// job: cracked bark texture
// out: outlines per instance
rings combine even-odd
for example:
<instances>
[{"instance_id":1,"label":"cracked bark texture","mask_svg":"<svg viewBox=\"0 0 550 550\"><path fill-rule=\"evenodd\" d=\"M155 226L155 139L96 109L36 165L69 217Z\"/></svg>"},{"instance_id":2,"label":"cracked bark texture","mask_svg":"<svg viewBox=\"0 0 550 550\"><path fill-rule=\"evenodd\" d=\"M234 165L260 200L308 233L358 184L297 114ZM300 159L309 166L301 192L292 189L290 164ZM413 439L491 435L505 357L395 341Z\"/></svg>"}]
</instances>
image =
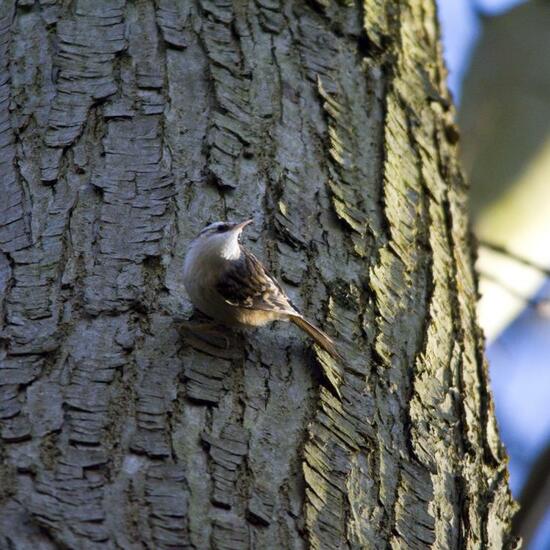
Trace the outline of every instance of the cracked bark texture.
<instances>
[{"instance_id":1,"label":"cracked bark texture","mask_svg":"<svg viewBox=\"0 0 550 550\"><path fill-rule=\"evenodd\" d=\"M457 164L453 111L445 85L433 0L304 1L300 0L4 0L0 6L0 549L195 548L199 549L500 548L514 545L508 531L514 508L507 486L506 458L495 425L481 334L475 323L476 284L466 214L466 189ZM193 310L182 288L182 263L187 243L207 221L226 219L257 219L246 240L283 283L294 303L339 340L346 362L341 371L289 325L252 332L234 343L233 357L211 356L191 348L177 324ZM319 369L341 378L341 400L320 384Z\"/></svg>"}]
</instances>

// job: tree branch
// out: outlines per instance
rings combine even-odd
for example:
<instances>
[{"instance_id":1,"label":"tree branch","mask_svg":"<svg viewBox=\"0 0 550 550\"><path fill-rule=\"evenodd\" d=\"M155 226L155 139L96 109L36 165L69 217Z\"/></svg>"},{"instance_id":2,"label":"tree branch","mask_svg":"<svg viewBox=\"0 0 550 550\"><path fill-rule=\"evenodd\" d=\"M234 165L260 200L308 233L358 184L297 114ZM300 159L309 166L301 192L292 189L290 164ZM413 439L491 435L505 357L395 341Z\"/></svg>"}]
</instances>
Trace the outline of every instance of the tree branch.
<instances>
[{"instance_id":1,"label":"tree branch","mask_svg":"<svg viewBox=\"0 0 550 550\"><path fill-rule=\"evenodd\" d=\"M543 266L512 251L505 247L505 246L483 240L478 240L479 245L483 247L493 251L499 254L507 256L511 259L517 262L525 265L537 270L542 273L548 277L550 277L550 268Z\"/></svg>"}]
</instances>

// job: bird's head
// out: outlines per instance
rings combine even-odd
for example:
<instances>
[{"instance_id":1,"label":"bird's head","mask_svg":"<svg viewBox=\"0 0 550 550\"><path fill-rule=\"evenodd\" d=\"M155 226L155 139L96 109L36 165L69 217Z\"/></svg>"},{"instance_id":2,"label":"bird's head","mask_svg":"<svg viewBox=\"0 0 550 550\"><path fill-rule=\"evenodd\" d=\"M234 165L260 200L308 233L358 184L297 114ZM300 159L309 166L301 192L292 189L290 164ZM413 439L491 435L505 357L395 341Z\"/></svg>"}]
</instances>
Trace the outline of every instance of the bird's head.
<instances>
[{"instance_id":1,"label":"bird's head","mask_svg":"<svg viewBox=\"0 0 550 550\"><path fill-rule=\"evenodd\" d=\"M239 258L241 254L239 241L239 237L245 227L254 221L250 219L243 222L226 222L220 221L212 223L203 229L197 236L192 243L194 247L199 247L202 254L214 257L219 257L226 260L234 260Z\"/></svg>"}]
</instances>

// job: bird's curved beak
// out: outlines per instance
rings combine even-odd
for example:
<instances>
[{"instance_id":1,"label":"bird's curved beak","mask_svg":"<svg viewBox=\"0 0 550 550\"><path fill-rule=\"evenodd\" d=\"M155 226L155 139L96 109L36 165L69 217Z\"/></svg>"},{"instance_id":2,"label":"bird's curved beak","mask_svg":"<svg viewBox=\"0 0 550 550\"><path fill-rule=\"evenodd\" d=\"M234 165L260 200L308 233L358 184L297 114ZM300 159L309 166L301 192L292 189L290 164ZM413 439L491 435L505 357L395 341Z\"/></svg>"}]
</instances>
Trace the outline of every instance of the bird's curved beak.
<instances>
[{"instance_id":1,"label":"bird's curved beak","mask_svg":"<svg viewBox=\"0 0 550 550\"><path fill-rule=\"evenodd\" d=\"M247 225L251 224L254 220L255 219L250 219L236 225L234 229L236 231L241 232Z\"/></svg>"}]
</instances>

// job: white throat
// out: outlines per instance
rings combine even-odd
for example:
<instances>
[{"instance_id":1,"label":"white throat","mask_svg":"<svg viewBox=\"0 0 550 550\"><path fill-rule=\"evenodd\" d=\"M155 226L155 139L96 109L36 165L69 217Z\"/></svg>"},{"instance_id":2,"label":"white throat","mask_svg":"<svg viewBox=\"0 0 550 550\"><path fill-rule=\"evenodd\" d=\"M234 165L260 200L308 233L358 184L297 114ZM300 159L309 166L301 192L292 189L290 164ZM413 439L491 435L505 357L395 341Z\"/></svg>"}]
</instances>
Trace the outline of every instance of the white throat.
<instances>
[{"instance_id":1,"label":"white throat","mask_svg":"<svg viewBox=\"0 0 550 550\"><path fill-rule=\"evenodd\" d=\"M238 240L239 234L231 232L231 233L209 235L195 240L191 245L186 258L186 264L191 270L195 266L210 267L219 266L225 262L238 260L242 254L240 245Z\"/></svg>"},{"instance_id":2,"label":"white throat","mask_svg":"<svg viewBox=\"0 0 550 550\"><path fill-rule=\"evenodd\" d=\"M221 257L227 260L238 260L242 253L240 244L238 240L239 234L237 233L230 233L224 240L223 244L219 249L219 253Z\"/></svg>"}]
</instances>

